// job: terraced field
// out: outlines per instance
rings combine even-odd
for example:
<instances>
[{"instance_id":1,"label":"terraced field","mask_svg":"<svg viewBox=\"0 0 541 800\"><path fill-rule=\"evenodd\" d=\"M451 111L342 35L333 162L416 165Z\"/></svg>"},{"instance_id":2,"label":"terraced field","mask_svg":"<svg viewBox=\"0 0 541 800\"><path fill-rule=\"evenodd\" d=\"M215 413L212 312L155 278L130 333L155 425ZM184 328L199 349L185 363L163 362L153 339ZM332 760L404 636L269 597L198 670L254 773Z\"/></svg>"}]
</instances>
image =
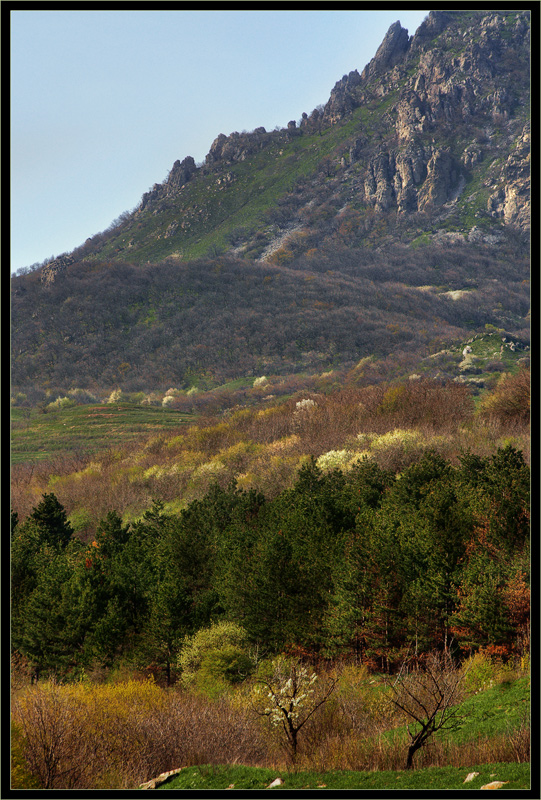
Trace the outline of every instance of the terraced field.
<instances>
[{"instance_id":1,"label":"terraced field","mask_svg":"<svg viewBox=\"0 0 541 800\"><path fill-rule=\"evenodd\" d=\"M158 430L180 431L186 422L192 420L191 415L165 408L120 403L116 404L80 405L44 413L35 409L11 408L12 436L11 460L13 464L33 462L68 454L86 455L113 447L118 444L153 434Z\"/></svg>"}]
</instances>

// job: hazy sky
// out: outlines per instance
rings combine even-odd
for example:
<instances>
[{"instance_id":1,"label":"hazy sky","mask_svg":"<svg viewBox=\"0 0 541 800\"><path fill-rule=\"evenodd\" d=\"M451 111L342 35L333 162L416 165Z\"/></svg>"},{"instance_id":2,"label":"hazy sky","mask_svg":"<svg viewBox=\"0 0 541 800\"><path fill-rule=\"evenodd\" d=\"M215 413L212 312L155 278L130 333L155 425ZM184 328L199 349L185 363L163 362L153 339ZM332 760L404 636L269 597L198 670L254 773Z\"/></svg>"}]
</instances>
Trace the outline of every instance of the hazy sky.
<instances>
[{"instance_id":1,"label":"hazy sky","mask_svg":"<svg viewBox=\"0 0 541 800\"><path fill-rule=\"evenodd\" d=\"M326 102L335 83L354 68L360 72L373 56L391 24L398 19L412 36L429 11L369 10L268 10L111 10L11 10L11 271L71 250L105 228L120 214L137 206L144 192L165 179L175 160L191 155L198 162L203 161L217 135L263 127L270 131Z\"/></svg>"}]
</instances>

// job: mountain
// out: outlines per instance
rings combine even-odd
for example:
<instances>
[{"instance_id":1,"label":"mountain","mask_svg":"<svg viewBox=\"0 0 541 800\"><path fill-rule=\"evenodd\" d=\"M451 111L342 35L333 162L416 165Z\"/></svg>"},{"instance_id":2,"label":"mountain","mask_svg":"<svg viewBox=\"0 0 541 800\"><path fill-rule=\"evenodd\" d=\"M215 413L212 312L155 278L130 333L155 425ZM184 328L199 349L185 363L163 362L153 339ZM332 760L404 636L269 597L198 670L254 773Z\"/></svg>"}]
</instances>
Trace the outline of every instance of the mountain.
<instances>
[{"instance_id":1,"label":"mountain","mask_svg":"<svg viewBox=\"0 0 541 800\"><path fill-rule=\"evenodd\" d=\"M105 231L35 272L13 278L13 386L19 388L121 387L132 391L174 384L184 389L202 382L213 385L239 376L319 370L371 356L384 359L402 352L423 355L490 325L526 340L529 298L530 160L530 15L528 11L431 12L412 37L398 22L393 23L371 62L360 73L355 69L336 83L326 104L274 131L257 130L217 136L202 165L189 156L175 162L167 178L144 194L136 210L123 214Z\"/></svg>"}]
</instances>

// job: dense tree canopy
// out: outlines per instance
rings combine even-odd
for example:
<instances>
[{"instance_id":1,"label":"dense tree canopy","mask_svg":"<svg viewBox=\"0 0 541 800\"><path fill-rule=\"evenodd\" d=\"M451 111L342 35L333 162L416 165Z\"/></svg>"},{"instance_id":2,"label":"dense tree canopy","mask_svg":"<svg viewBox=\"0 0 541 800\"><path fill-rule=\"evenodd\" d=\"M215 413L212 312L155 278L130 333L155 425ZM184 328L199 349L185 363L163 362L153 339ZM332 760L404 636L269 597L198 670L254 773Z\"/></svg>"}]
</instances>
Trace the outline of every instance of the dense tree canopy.
<instances>
[{"instance_id":1,"label":"dense tree canopy","mask_svg":"<svg viewBox=\"0 0 541 800\"><path fill-rule=\"evenodd\" d=\"M12 545L13 646L38 672L51 671L65 676L96 663L111 666L126 658L137 666L161 668L169 682L183 638L224 619L240 625L261 652L299 651L325 657L356 657L376 669L391 669L412 645L416 653L460 647L464 654L483 646L499 647L510 654L526 646L528 623L528 546L529 470L519 452L509 445L488 459L465 454L457 468L430 451L397 475L364 460L348 471L322 472L313 460L300 470L295 486L268 500L255 490L213 486L202 500L195 501L178 514L166 514L158 502L138 521L127 526L115 511L106 515L88 546L69 534L62 508L53 494L47 496L24 522L15 521Z\"/></svg>"}]
</instances>

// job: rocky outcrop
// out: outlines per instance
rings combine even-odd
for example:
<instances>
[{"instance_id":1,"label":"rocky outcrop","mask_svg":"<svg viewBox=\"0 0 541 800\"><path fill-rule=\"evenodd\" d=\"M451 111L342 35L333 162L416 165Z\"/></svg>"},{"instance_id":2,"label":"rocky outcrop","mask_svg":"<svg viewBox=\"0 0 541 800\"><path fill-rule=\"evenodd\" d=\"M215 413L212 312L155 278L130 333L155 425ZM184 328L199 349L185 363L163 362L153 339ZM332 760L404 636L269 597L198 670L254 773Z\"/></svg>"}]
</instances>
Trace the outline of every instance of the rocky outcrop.
<instances>
[{"instance_id":1,"label":"rocky outcrop","mask_svg":"<svg viewBox=\"0 0 541 800\"><path fill-rule=\"evenodd\" d=\"M59 256L59 257L46 264L41 271L41 282L47 287L52 285L60 274L66 270L74 261L70 256Z\"/></svg>"},{"instance_id":2,"label":"rocky outcrop","mask_svg":"<svg viewBox=\"0 0 541 800\"><path fill-rule=\"evenodd\" d=\"M367 80L381 74L390 69L403 60L409 48L410 42L407 29L401 27L399 20L391 25L389 29L377 51L375 56L364 69L361 76L363 80Z\"/></svg>"},{"instance_id":3,"label":"rocky outcrop","mask_svg":"<svg viewBox=\"0 0 541 800\"><path fill-rule=\"evenodd\" d=\"M431 210L447 202L455 192L458 186L460 174L457 166L451 154L447 151L436 149L433 153L427 165L427 175L418 196L418 210Z\"/></svg>"},{"instance_id":4,"label":"rocky outcrop","mask_svg":"<svg viewBox=\"0 0 541 800\"><path fill-rule=\"evenodd\" d=\"M205 163L211 166L220 161L231 162L243 161L251 155L259 151L269 143L270 137L263 126L253 131L253 133L242 133L234 132L227 136L221 134L214 140L206 157Z\"/></svg>"},{"instance_id":5,"label":"rocky outcrop","mask_svg":"<svg viewBox=\"0 0 541 800\"><path fill-rule=\"evenodd\" d=\"M461 174L460 167L448 151L437 149L427 149L410 147L398 152L380 152L370 161L365 175L364 186L365 199L374 206L376 211L386 211L394 207L400 212L429 211L446 203L457 194L460 184Z\"/></svg>"},{"instance_id":6,"label":"rocky outcrop","mask_svg":"<svg viewBox=\"0 0 541 800\"><path fill-rule=\"evenodd\" d=\"M193 157L187 156L181 163L178 159L174 164L165 183L166 189L178 189L188 182L197 171L197 168Z\"/></svg>"},{"instance_id":7,"label":"rocky outcrop","mask_svg":"<svg viewBox=\"0 0 541 800\"><path fill-rule=\"evenodd\" d=\"M356 69L346 75L344 75L342 79L336 83L331 92L329 100L325 106L323 113L323 121L327 124L334 124L348 114L361 103L362 97L357 95L356 90L361 84L361 77Z\"/></svg>"},{"instance_id":8,"label":"rocky outcrop","mask_svg":"<svg viewBox=\"0 0 541 800\"><path fill-rule=\"evenodd\" d=\"M501 185L488 198L487 209L493 218L502 219L506 224L512 224L524 230L530 228L530 127L529 122L523 129L513 149L507 158L501 170L500 179Z\"/></svg>"},{"instance_id":9,"label":"rocky outcrop","mask_svg":"<svg viewBox=\"0 0 541 800\"><path fill-rule=\"evenodd\" d=\"M166 180L161 184L154 184L151 190L143 195L142 199L137 211L142 211L152 205L165 198L176 195L193 177L197 172L198 169L193 158L194 157L188 156L183 161L177 160L174 164Z\"/></svg>"}]
</instances>

